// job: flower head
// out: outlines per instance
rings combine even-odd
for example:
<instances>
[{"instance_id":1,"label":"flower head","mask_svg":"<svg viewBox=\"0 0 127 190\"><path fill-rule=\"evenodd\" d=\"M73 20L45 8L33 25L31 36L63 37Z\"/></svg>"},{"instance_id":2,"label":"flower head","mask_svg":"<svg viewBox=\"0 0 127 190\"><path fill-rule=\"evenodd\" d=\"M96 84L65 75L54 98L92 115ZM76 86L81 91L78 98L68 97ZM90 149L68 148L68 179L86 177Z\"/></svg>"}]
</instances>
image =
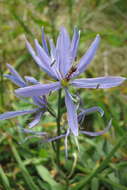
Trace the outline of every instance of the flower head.
<instances>
[{"instance_id":1,"label":"flower head","mask_svg":"<svg viewBox=\"0 0 127 190\"><path fill-rule=\"evenodd\" d=\"M62 27L55 46L52 39L49 40L50 48L50 52L49 50L44 35L44 31L42 31L42 47L36 39L35 42L35 46L36 52L32 47L26 39L26 45L28 50L39 67L44 71L51 77L57 81L49 84L35 84L31 86L25 87L20 88L15 91L17 95L28 97L33 96L37 97L48 94L53 91L59 90L62 87L65 91L65 103L67 110L67 115L68 123L70 131L75 135L73 136L78 136L79 131L78 122L78 118L76 105L74 104L72 96L69 91L69 86L71 85L77 88L102 88L102 89L114 87L120 85L125 79L124 77L108 76L104 77L92 78L84 78L74 79L78 76L85 71L90 63L94 57L98 48L100 41L100 37L98 34L86 52L76 65L74 63L77 56L77 52L80 35L80 31L75 27L73 36L71 40L67 31L64 27Z\"/></svg>"}]
</instances>

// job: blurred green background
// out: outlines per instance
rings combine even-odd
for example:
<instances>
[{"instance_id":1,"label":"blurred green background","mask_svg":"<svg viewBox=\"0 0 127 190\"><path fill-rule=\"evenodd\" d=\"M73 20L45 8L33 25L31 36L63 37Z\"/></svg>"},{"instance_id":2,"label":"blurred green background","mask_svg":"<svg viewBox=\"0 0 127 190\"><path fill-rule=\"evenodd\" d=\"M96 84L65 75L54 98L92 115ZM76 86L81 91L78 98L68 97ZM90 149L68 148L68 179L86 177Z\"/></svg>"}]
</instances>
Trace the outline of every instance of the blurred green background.
<instances>
[{"instance_id":1,"label":"blurred green background","mask_svg":"<svg viewBox=\"0 0 127 190\"><path fill-rule=\"evenodd\" d=\"M40 139L34 138L22 143L26 135L22 134L18 128L19 124L27 127L27 122L31 119L30 116L26 116L15 118L7 121L0 121L0 190L60 190L64 189L75 190L127 190L127 116L127 82L118 87L107 90L79 90L86 106L89 107L97 105L102 107L105 111L105 115L102 119L99 114L95 113L87 117L83 126L88 130L98 131L103 129L111 118L113 119L111 130L105 135L95 138L79 135L80 153L73 145L68 147L69 156L68 160L65 159L64 146L64 141L62 142L61 151L61 171L58 172L55 160L55 156L50 143L43 144ZM94 77L106 75L119 75L127 77L127 71L126 67L127 59L127 0L36 0L1 0L0 3L0 113L12 110L31 108L27 104L15 97L13 92L16 86L2 76L9 72L5 65L8 63L15 67L22 76L28 75L36 77L42 81L51 79L45 73L41 72L32 59L25 47L24 35L26 36L33 45L33 38L41 39L41 27L44 26L46 35L50 36L55 40L58 34L60 26L63 25L67 28L72 37L73 27L76 26L81 30L81 36L78 54L78 61L85 52L98 32L101 37L101 44L96 56L84 75L86 77ZM50 136L54 135L56 130L56 123L48 114L44 116L41 123L36 128L36 130L45 130L49 132ZM56 93L49 98L56 106Z\"/></svg>"}]
</instances>

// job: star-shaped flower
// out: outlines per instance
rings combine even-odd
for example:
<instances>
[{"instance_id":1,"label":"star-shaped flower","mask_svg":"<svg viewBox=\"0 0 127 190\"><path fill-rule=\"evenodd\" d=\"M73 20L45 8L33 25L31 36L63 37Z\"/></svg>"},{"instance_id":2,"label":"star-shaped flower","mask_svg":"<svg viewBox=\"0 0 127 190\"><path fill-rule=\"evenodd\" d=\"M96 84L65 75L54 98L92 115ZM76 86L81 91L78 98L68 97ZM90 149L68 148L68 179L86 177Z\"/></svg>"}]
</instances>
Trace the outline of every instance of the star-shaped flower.
<instances>
[{"instance_id":1,"label":"star-shaped flower","mask_svg":"<svg viewBox=\"0 0 127 190\"><path fill-rule=\"evenodd\" d=\"M62 27L55 46L52 39L49 40L50 47L50 51L49 51L46 40L45 41L44 31L42 31L42 47L35 38L35 44L36 52L27 40L26 43L28 50L37 64L39 65L42 70L46 72L50 76L57 81L49 84L36 84L31 86L25 87L20 88L15 91L17 95L28 97L33 96L37 97L48 94L53 91L60 90L62 87L65 91L65 103L67 110L67 116L69 128L74 135L74 136L78 136L79 131L78 122L78 117L76 107L76 105L74 104L72 96L69 91L69 86L71 85L77 88L95 88L93 89L99 88L103 89L108 88L115 87L121 84L125 79L124 77L108 76L101 77L95 78L84 78L74 79L78 76L85 71L95 55L100 41L100 37L98 34L92 43L87 51L75 66L75 60L77 56L77 52L80 35L80 32L75 27L72 40L70 40L68 33L64 27Z\"/></svg>"}]
</instances>

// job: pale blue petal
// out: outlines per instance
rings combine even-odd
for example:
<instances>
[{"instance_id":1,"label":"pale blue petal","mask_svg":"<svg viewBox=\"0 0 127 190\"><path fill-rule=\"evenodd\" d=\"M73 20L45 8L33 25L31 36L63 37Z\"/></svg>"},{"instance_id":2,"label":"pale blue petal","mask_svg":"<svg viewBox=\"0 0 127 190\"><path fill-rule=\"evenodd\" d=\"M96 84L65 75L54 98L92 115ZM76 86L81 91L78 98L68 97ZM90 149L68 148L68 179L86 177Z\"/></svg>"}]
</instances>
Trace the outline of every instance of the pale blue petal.
<instances>
[{"instance_id":1,"label":"pale blue petal","mask_svg":"<svg viewBox=\"0 0 127 190\"><path fill-rule=\"evenodd\" d=\"M77 79L74 80L70 83L74 86L78 88L96 88L94 89L103 88L109 88L118 86L123 83L126 79L127 78L121 77L115 77L111 76L107 76L105 77L91 78L83 79L85 78Z\"/></svg>"},{"instance_id":2,"label":"pale blue petal","mask_svg":"<svg viewBox=\"0 0 127 190\"><path fill-rule=\"evenodd\" d=\"M51 65L51 59L50 58L44 50L40 45L37 39L35 39L35 43L36 51L42 62L49 70L49 66Z\"/></svg>"},{"instance_id":3,"label":"pale blue petal","mask_svg":"<svg viewBox=\"0 0 127 190\"><path fill-rule=\"evenodd\" d=\"M51 138L47 139L48 140L43 140L43 142L51 142L62 138L66 136L66 134L62 134L62 135Z\"/></svg>"},{"instance_id":4,"label":"pale blue petal","mask_svg":"<svg viewBox=\"0 0 127 190\"><path fill-rule=\"evenodd\" d=\"M65 98L65 102L67 110L67 114L68 124L72 132L75 136L78 136L78 121L77 114L76 105L73 103L72 98L70 93L66 90L65 92L66 92Z\"/></svg>"},{"instance_id":5,"label":"pale blue petal","mask_svg":"<svg viewBox=\"0 0 127 190\"><path fill-rule=\"evenodd\" d=\"M27 76L23 77L25 78L27 82L34 84L38 84L39 82L33 77Z\"/></svg>"},{"instance_id":6,"label":"pale blue petal","mask_svg":"<svg viewBox=\"0 0 127 190\"><path fill-rule=\"evenodd\" d=\"M44 113L45 112L41 112L37 113L33 121L29 123L29 128L33 128L35 126L40 122L41 118L41 117Z\"/></svg>"},{"instance_id":7,"label":"pale blue petal","mask_svg":"<svg viewBox=\"0 0 127 190\"><path fill-rule=\"evenodd\" d=\"M74 32L71 44L71 52L72 62L75 60L77 53L78 46L80 37L80 32L75 26L74 31Z\"/></svg>"},{"instance_id":8,"label":"pale blue petal","mask_svg":"<svg viewBox=\"0 0 127 190\"><path fill-rule=\"evenodd\" d=\"M23 97L16 95L15 94L16 97L25 102L28 104L33 105L37 105L35 104L29 100Z\"/></svg>"},{"instance_id":9,"label":"pale blue petal","mask_svg":"<svg viewBox=\"0 0 127 190\"><path fill-rule=\"evenodd\" d=\"M101 115L102 118L104 114L104 111L101 107L97 106L96 106L86 109L83 110L86 112L86 116L87 115L94 112L98 111Z\"/></svg>"},{"instance_id":10,"label":"pale blue petal","mask_svg":"<svg viewBox=\"0 0 127 190\"><path fill-rule=\"evenodd\" d=\"M97 112L98 111L101 115L102 118L104 114L104 112L102 108L98 106L95 106L87 109L81 109L81 111L78 115L78 122L81 122L82 124L83 119L84 121L85 116L90 114L94 112Z\"/></svg>"},{"instance_id":11,"label":"pale blue petal","mask_svg":"<svg viewBox=\"0 0 127 190\"><path fill-rule=\"evenodd\" d=\"M48 67L46 66L36 54L29 42L26 40L26 45L29 52L32 56L35 61L40 67L41 69L47 73L47 74L55 79L56 79L56 76L54 76L53 72L49 71ZM48 63L47 64L48 66Z\"/></svg>"},{"instance_id":12,"label":"pale blue petal","mask_svg":"<svg viewBox=\"0 0 127 190\"><path fill-rule=\"evenodd\" d=\"M29 134L37 135L40 136L47 135L47 133L45 132L34 131L29 129L24 128L21 126L19 126L19 127L21 131L21 132ZM33 135L32 137L34 137Z\"/></svg>"},{"instance_id":13,"label":"pale blue petal","mask_svg":"<svg viewBox=\"0 0 127 190\"><path fill-rule=\"evenodd\" d=\"M7 64L7 66L11 73L13 75L20 81L25 84L25 82L15 69L9 64Z\"/></svg>"},{"instance_id":14,"label":"pale blue petal","mask_svg":"<svg viewBox=\"0 0 127 190\"><path fill-rule=\"evenodd\" d=\"M98 34L95 39L92 43L91 45L85 54L81 59L79 62L79 64L77 66L77 70L74 74L73 76L76 76L85 71L87 67L90 63L94 57L98 48L100 41L100 37Z\"/></svg>"},{"instance_id":15,"label":"pale blue petal","mask_svg":"<svg viewBox=\"0 0 127 190\"><path fill-rule=\"evenodd\" d=\"M50 51L51 61L52 61L50 66L52 70L55 74L55 75L57 78L58 79L62 78L60 76L58 65L58 61L59 62L57 58L58 58L56 51L56 48L54 44L52 39L49 40L50 47Z\"/></svg>"},{"instance_id":16,"label":"pale blue petal","mask_svg":"<svg viewBox=\"0 0 127 190\"><path fill-rule=\"evenodd\" d=\"M40 109L35 109L31 110L27 110L15 111L8 112L1 114L0 115L0 120L4 120L12 118L18 116L28 114L34 113L38 111Z\"/></svg>"},{"instance_id":17,"label":"pale blue petal","mask_svg":"<svg viewBox=\"0 0 127 190\"><path fill-rule=\"evenodd\" d=\"M85 109L81 109L81 111L78 116L81 116L85 114L86 115L90 114L97 111L101 114L101 118L102 116L103 118L104 112L102 108L98 106L96 106L89 108Z\"/></svg>"},{"instance_id":18,"label":"pale blue petal","mask_svg":"<svg viewBox=\"0 0 127 190\"><path fill-rule=\"evenodd\" d=\"M107 132L109 132L107 131L111 128L112 124L112 120L110 120L108 125L103 131L97 132L92 132L84 131L80 131L81 134L85 134L89 136L99 136L105 134Z\"/></svg>"},{"instance_id":19,"label":"pale blue petal","mask_svg":"<svg viewBox=\"0 0 127 190\"><path fill-rule=\"evenodd\" d=\"M16 94L22 96L26 97L35 96L40 96L48 94L53 91L59 90L61 87L61 86L60 82L53 82L55 83L45 84L41 84L33 85L28 87L22 88L20 88L16 90L15 91Z\"/></svg>"},{"instance_id":20,"label":"pale blue petal","mask_svg":"<svg viewBox=\"0 0 127 190\"><path fill-rule=\"evenodd\" d=\"M44 32L44 28L42 26L42 44L43 48L47 54L48 56L49 54L49 52L46 40Z\"/></svg>"},{"instance_id":21,"label":"pale blue petal","mask_svg":"<svg viewBox=\"0 0 127 190\"><path fill-rule=\"evenodd\" d=\"M8 74L4 74L4 77L8 78L10 80L15 84L20 87L25 87L26 86L25 82L23 82L20 80L15 76Z\"/></svg>"},{"instance_id":22,"label":"pale blue petal","mask_svg":"<svg viewBox=\"0 0 127 190\"><path fill-rule=\"evenodd\" d=\"M70 48L70 39L68 33L64 27L62 27L59 35L57 40L56 51L57 56L56 54L56 56L58 68L63 77L66 75L70 68L71 64L70 65L71 61Z\"/></svg>"},{"instance_id":23,"label":"pale blue petal","mask_svg":"<svg viewBox=\"0 0 127 190\"><path fill-rule=\"evenodd\" d=\"M53 42L53 39L51 39L49 40L50 48L50 53L51 59L52 61L56 59L56 48Z\"/></svg>"},{"instance_id":24,"label":"pale blue petal","mask_svg":"<svg viewBox=\"0 0 127 190\"><path fill-rule=\"evenodd\" d=\"M34 102L34 104L42 108L45 108L47 103L46 99L47 98L43 96L41 97L33 96L32 98Z\"/></svg>"},{"instance_id":25,"label":"pale blue petal","mask_svg":"<svg viewBox=\"0 0 127 190\"><path fill-rule=\"evenodd\" d=\"M39 98L41 97L33 96L32 98L35 105L40 106L38 107L42 107L42 101L41 103Z\"/></svg>"},{"instance_id":26,"label":"pale blue petal","mask_svg":"<svg viewBox=\"0 0 127 190\"><path fill-rule=\"evenodd\" d=\"M57 76L55 71L51 65L52 65L52 60L51 59L45 52L38 42L38 40L35 40L35 44L37 53L43 64L45 65L49 72L53 74L53 77L54 75L57 80Z\"/></svg>"}]
</instances>

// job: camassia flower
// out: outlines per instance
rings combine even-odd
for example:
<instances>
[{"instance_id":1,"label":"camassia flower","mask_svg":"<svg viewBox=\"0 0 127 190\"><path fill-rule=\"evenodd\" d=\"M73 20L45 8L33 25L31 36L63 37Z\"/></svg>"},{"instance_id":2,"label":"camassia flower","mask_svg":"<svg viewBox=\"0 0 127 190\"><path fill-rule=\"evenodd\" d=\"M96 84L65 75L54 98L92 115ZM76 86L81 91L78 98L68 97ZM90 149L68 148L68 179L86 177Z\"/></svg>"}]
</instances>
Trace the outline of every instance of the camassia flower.
<instances>
[{"instance_id":1,"label":"camassia flower","mask_svg":"<svg viewBox=\"0 0 127 190\"><path fill-rule=\"evenodd\" d=\"M33 96L37 97L49 94L50 92L58 90L62 88L65 90L65 103L67 110L67 117L68 121L69 129L74 135L74 136L78 136L79 131L78 122L78 117L76 107L76 105L74 104L72 96L69 91L69 86L71 85L77 88L92 88L97 89L95 88L103 89L108 88L115 87L121 84L125 79L124 77L108 76L93 78L84 78L74 79L78 76L85 71L95 55L100 41L100 37L98 34L83 57L78 61L78 64L74 64L77 56L77 52L80 35L80 33L77 28L74 29L74 33L71 41L68 33L64 27L62 27L55 46L52 39L49 40L50 47L50 51L49 51L46 40L44 35L44 31L42 31L42 48L36 38L35 41L35 46L36 52L32 47L28 41L26 41L26 45L30 53L35 61L40 67L44 71L51 77L57 81L47 84L36 84L31 86L25 87L20 88L15 91L17 95L27 97L33 97Z\"/></svg>"},{"instance_id":2,"label":"camassia flower","mask_svg":"<svg viewBox=\"0 0 127 190\"><path fill-rule=\"evenodd\" d=\"M40 121L42 116L45 112L46 111L46 107L47 103L46 98L45 96L41 96L39 97L33 96L32 99L33 99L33 103L31 103L38 107L34 109L26 110L12 111L1 114L0 115L0 120L3 120L12 118L17 116L29 114L33 114L34 112L35 116L35 117L33 121L29 123L29 127L31 128L38 124ZM11 73L12 74L5 74L4 76L9 79L14 83L20 87L27 87L28 85L28 83L34 84L38 84L39 83L35 78L26 76L26 78L25 76L26 81L22 79L22 78L18 73L11 65L7 64L7 66L9 69Z\"/></svg>"}]
</instances>

